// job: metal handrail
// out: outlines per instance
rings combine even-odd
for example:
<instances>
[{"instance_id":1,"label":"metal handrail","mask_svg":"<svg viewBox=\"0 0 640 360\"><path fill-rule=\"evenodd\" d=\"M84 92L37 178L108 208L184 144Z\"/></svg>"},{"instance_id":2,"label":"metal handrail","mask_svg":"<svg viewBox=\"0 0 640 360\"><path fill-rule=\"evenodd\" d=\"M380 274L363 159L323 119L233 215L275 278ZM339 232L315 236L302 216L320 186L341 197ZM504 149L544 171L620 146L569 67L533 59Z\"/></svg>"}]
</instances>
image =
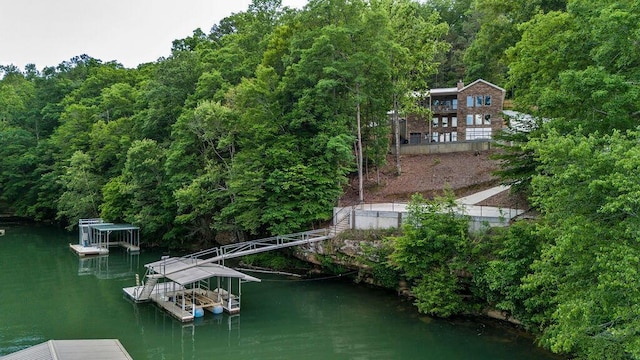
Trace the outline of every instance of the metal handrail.
<instances>
[{"instance_id":1,"label":"metal handrail","mask_svg":"<svg viewBox=\"0 0 640 360\"><path fill-rule=\"evenodd\" d=\"M163 259L146 265L148 273L151 270L164 276L168 275L167 270L167 265L186 260L195 260L189 267L194 267L204 263L209 263L246 255L258 253L284 247L292 246L323 240L333 236L328 229L318 229L280 236L275 236L267 238L226 245L205 250L179 257ZM157 271L153 266L158 266Z\"/></svg>"}]
</instances>

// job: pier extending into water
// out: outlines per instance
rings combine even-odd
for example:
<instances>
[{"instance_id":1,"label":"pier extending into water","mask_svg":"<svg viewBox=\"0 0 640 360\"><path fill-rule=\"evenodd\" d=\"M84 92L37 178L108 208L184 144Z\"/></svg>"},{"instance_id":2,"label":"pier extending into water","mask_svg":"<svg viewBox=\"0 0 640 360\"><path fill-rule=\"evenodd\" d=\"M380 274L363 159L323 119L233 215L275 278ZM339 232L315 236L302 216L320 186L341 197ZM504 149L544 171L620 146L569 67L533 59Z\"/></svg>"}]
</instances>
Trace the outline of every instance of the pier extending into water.
<instances>
[{"instance_id":1,"label":"pier extending into water","mask_svg":"<svg viewBox=\"0 0 640 360\"><path fill-rule=\"evenodd\" d=\"M232 244L213 248L180 257L165 257L158 261L146 264L147 271L143 283L123 289L124 293L135 302L153 301L181 321L189 321L203 315L203 310L207 309L214 313L222 311L232 314L240 312L241 290L242 283L249 281L259 282L259 279L224 266L224 260L273 250L326 240L334 236L337 231L330 229L319 229L304 232ZM210 283L213 279L216 283L215 287Z\"/></svg>"},{"instance_id":2,"label":"pier extending into water","mask_svg":"<svg viewBox=\"0 0 640 360\"><path fill-rule=\"evenodd\" d=\"M397 208L392 208L391 221L381 221L380 213L386 204L371 204L367 206L376 208L374 221L367 221L370 211L363 210L364 205L354 206L334 209L332 226L326 228L215 247L180 257L164 257L158 261L146 264L146 273L141 284L137 277L136 286L124 288L124 293L135 302L153 301L181 321L190 321L203 314L203 309L208 309L214 312L222 309L232 315L240 311L241 287L242 282L261 280L224 266L224 260L294 246L313 243L330 239L345 229L400 227L406 210L406 204L398 204ZM485 223L497 218L491 226L505 226L524 211L519 209L480 208L480 213L475 215L477 202L509 189L500 186L457 200L459 215L469 217L471 225L478 222L478 218ZM216 279L217 287L211 286L211 279Z\"/></svg>"}]
</instances>

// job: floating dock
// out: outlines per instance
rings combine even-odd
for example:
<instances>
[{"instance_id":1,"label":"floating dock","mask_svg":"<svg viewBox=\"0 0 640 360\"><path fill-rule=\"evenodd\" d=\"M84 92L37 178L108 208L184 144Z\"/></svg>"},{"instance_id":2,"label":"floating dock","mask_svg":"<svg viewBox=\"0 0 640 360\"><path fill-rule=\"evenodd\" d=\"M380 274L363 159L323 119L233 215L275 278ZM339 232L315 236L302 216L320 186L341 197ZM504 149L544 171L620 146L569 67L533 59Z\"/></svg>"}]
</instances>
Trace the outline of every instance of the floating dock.
<instances>
[{"instance_id":1,"label":"floating dock","mask_svg":"<svg viewBox=\"0 0 640 360\"><path fill-rule=\"evenodd\" d=\"M140 251L140 243L139 232L140 228L129 224L116 224L104 222L103 219L97 218L93 219L79 219L79 239L78 244L69 244L71 249L81 256L92 255L103 255L109 253L109 247L114 246L119 246L123 247L129 252L134 253Z\"/></svg>"},{"instance_id":2,"label":"floating dock","mask_svg":"<svg viewBox=\"0 0 640 360\"><path fill-rule=\"evenodd\" d=\"M161 266L165 273L154 272L154 266L146 265L151 271L146 275L146 284L123 288L123 292L127 297L136 302L152 301L177 319L183 322L193 321L197 317L204 316L204 309L216 314L223 312L236 315L240 311L241 289L242 282L259 282L261 280L219 264L205 263L196 265L182 262L172 258L153 263L156 266Z\"/></svg>"}]
</instances>

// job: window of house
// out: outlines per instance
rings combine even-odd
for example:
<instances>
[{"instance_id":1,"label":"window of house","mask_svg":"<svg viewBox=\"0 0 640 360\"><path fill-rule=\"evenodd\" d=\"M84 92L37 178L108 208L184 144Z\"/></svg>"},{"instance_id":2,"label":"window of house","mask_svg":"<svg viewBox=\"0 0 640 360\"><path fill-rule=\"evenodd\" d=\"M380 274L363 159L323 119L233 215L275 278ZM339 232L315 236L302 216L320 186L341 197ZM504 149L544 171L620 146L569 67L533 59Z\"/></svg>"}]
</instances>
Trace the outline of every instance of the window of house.
<instances>
[{"instance_id":1,"label":"window of house","mask_svg":"<svg viewBox=\"0 0 640 360\"><path fill-rule=\"evenodd\" d=\"M455 116L454 115L451 119L451 126L453 127L457 127L457 117Z\"/></svg>"},{"instance_id":2,"label":"window of house","mask_svg":"<svg viewBox=\"0 0 640 360\"><path fill-rule=\"evenodd\" d=\"M466 114L466 125L471 126L473 125L473 116L472 114L468 114L467 116Z\"/></svg>"},{"instance_id":3,"label":"window of house","mask_svg":"<svg viewBox=\"0 0 640 360\"><path fill-rule=\"evenodd\" d=\"M457 110L458 106L458 101L457 99L453 99L452 102L452 108L453 110Z\"/></svg>"},{"instance_id":4,"label":"window of house","mask_svg":"<svg viewBox=\"0 0 640 360\"><path fill-rule=\"evenodd\" d=\"M483 115L481 114L475 114L475 125L478 126L483 124Z\"/></svg>"},{"instance_id":5,"label":"window of house","mask_svg":"<svg viewBox=\"0 0 640 360\"><path fill-rule=\"evenodd\" d=\"M466 140L474 140L491 139L492 135L492 131L490 127L481 127L479 128L468 128L466 132Z\"/></svg>"},{"instance_id":6,"label":"window of house","mask_svg":"<svg viewBox=\"0 0 640 360\"><path fill-rule=\"evenodd\" d=\"M490 106L491 104L491 97L490 95L486 95L484 98L484 105L486 106Z\"/></svg>"},{"instance_id":7,"label":"window of house","mask_svg":"<svg viewBox=\"0 0 640 360\"><path fill-rule=\"evenodd\" d=\"M473 107L474 105L474 97L472 96L467 96L467 107Z\"/></svg>"},{"instance_id":8,"label":"window of house","mask_svg":"<svg viewBox=\"0 0 640 360\"><path fill-rule=\"evenodd\" d=\"M451 135L451 141L453 142L457 141L457 132L452 132Z\"/></svg>"},{"instance_id":9,"label":"window of house","mask_svg":"<svg viewBox=\"0 0 640 360\"><path fill-rule=\"evenodd\" d=\"M478 107L482 106L483 104L483 97L482 95L478 95L477 97L476 95L476 102L475 106Z\"/></svg>"},{"instance_id":10,"label":"window of house","mask_svg":"<svg viewBox=\"0 0 640 360\"><path fill-rule=\"evenodd\" d=\"M447 127L449 126L448 121L448 117L444 116L443 118L442 116L442 127Z\"/></svg>"},{"instance_id":11,"label":"window of house","mask_svg":"<svg viewBox=\"0 0 640 360\"><path fill-rule=\"evenodd\" d=\"M436 117L432 118L432 126L433 128L437 128L438 126L438 119L439 118Z\"/></svg>"},{"instance_id":12,"label":"window of house","mask_svg":"<svg viewBox=\"0 0 640 360\"><path fill-rule=\"evenodd\" d=\"M430 141L434 142L438 142L438 132L433 132L432 135L432 140Z\"/></svg>"},{"instance_id":13,"label":"window of house","mask_svg":"<svg viewBox=\"0 0 640 360\"><path fill-rule=\"evenodd\" d=\"M485 114L484 117L484 125L491 125L491 115L489 114Z\"/></svg>"}]
</instances>

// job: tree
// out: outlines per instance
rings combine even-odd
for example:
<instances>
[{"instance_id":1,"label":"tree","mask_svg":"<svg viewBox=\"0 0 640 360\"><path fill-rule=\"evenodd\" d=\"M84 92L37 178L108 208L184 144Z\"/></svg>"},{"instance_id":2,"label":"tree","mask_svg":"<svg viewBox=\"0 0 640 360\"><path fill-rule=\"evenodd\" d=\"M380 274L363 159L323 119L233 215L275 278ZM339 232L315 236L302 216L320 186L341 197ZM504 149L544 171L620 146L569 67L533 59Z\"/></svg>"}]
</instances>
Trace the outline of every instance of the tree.
<instances>
[{"instance_id":1,"label":"tree","mask_svg":"<svg viewBox=\"0 0 640 360\"><path fill-rule=\"evenodd\" d=\"M457 205L454 200L453 195L450 193L443 198L425 202L421 195L414 195L408 209L409 214L403 226L403 236L392 239L393 251L389 257L390 262L409 279L413 282L412 291L416 298L415 302L420 312L445 317L462 312L465 308L462 296L466 288L460 276L466 268L470 253L470 243L467 232L468 228L467 219L456 214Z\"/></svg>"},{"instance_id":2,"label":"tree","mask_svg":"<svg viewBox=\"0 0 640 360\"><path fill-rule=\"evenodd\" d=\"M0 120L0 141L3 145L0 148L0 200L12 204L15 210L20 214L25 214L28 203L23 203L25 193L32 187L35 180L33 173L37 163L37 158L35 150L36 140L32 134L25 130L14 126L10 126L6 120Z\"/></svg>"},{"instance_id":3,"label":"tree","mask_svg":"<svg viewBox=\"0 0 640 360\"><path fill-rule=\"evenodd\" d=\"M533 295L524 303L542 332L541 342L555 352L575 353L585 359L618 359L639 357L640 347L637 341L640 324L640 289L635 285L640 271L640 251L637 245L639 224L638 209L640 188L635 180L638 166L638 142L640 135L637 130L625 133L615 131L610 135L562 135L555 131L532 143L540 162L539 174L533 178L533 200L542 213L543 221L540 231L550 242L542 248L540 259L532 264L532 273L524 279L523 289Z\"/></svg>"},{"instance_id":4,"label":"tree","mask_svg":"<svg viewBox=\"0 0 640 360\"><path fill-rule=\"evenodd\" d=\"M535 330L535 323L530 322L532 317L524 303L534 295L522 286L524 279L532 273L531 266L535 260L539 260L542 246L547 242L538 230L538 223L526 221L517 221L508 227L494 229L484 238L476 242L480 256L474 260L473 279L476 288L475 295L479 298L484 299L489 307L507 312L512 317L523 323L530 329Z\"/></svg>"},{"instance_id":5,"label":"tree","mask_svg":"<svg viewBox=\"0 0 640 360\"><path fill-rule=\"evenodd\" d=\"M189 237L195 237L205 242L210 242L217 231L228 230L228 225L220 220L219 213L230 201L227 182L230 176L231 164L236 153L238 131L241 126L237 113L219 103L204 101L199 104L195 110L184 112L173 127L171 144L165 165L174 194L178 206L177 210L176 225L183 227Z\"/></svg>"},{"instance_id":6,"label":"tree","mask_svg":"<svg viewBox=\"0 0 640 360\"><path fill-rule=\"evenodd\" d=\"M392 42L390 46L391 51L390 58L392 71L391 78L393 88L392 95L392 120L395 136L396 170L397 174L401 175L399 115L412 113L424 116L428 116L428 110L415 105L420 101L415 96L416 92L424 93L427 89L426 79L437 71L438 64L434 59L449 48L443 39L448 30L446 23L441 23L438 14L434 12L429 13L426 7L417 2L410 0L390 0L381 2L381 6L388 13Z\"/></svg>"},{"instance_id":7,"label":"tree","mask_svg":"<svg viewBox=\"0 0 640 360\"><path fill-rule=\"evenodd\" d=\"M528 21L536 15L556 11L562 11L567 4L567 0L519 0L515 1L495 0L480 0L475 2L470 12L478 13L478 19L480 27L471 44L467 49L464 56L464 61L467 67L466 78L473 80L481 78L494 83L505 83L507 72L510 68L506 56L505 51L519 41L522 35L522 31L519 25Z\"/></svg>"},{"instance_id":8,"label":"tree","mask_svg":"<svg viewBox=\"0 0 640 360\"><path fill-rule=\"evenodd\" d=\"M101 188L100 177L95 174L90 157L81 151L77 151L70 159L70 164L65 173L60 179L64 191L60 196L58 203L58 218L64 218L69 225L67 228L70 230L75 227L80 218L90 218L99 216L98 208L101 201Z\"/></svg>"},{"instance_id":9,"label":"tree","mask_svg":"<svg viewBox=\"0 0 640 360\"><path fill-rule=\"evenodd\" d=\"M450 45L449 49L436 55L435 60L438 64L438 71L430 76L427 82L433 87L447 87L454 86L460 80L465 78L465 74L464 53L470 45L479 29L479 22L480 13L472 10L473 0L431 0L425 2L425 6L429 7L439 14L442 22L448 24L449 30L443 40Z\"/></svg>"},{"instance_id":10,"label":"tree","mask_svg":"<svg viewBox=\"0 0 640 360\"><path fill-rule=\"evenodd\" d=\"M368 139L362 138L362 126L381 126L389 108L391 71L389 50L391 45L388 21L385 15L378 9L368 7L365 3L358 1L349 2L341 1L316 1L309 3L308 14L301 15L300 20L310 25L309 30L301 33L292 40L292 45L306 46L291 53L291 58L300 60L291 67L286 76L288 97L296 99L293 113L298 118L297 122L311 129L328 130L326 124L339 124L341 130L347 127L356 140L354 147L359 175L360 193L360 201L363 201L363 152L364 144ZM314 27L321 18L326 20ZM368 115L366 119L362 119L363 113Z\"/></svg>"},{"instance_id":11,"label":"tree","mask_svg":"<svg viewBox=\"0 0 640 360\"><path fill-rule=\"evenodd\" d=\"M122 217L124 221L141 226L141 234L145 236L164 237L170 234L172 221L175 216L175 206L168 187L164 169L165 157L165 151L153 140L146 139L133 142L127 153L127 159L121 176L110 181L104 189L104 202L101 209L103 215L110 215L107 219L111 220L111 217Z\"/></svg>"}]
</instances>

